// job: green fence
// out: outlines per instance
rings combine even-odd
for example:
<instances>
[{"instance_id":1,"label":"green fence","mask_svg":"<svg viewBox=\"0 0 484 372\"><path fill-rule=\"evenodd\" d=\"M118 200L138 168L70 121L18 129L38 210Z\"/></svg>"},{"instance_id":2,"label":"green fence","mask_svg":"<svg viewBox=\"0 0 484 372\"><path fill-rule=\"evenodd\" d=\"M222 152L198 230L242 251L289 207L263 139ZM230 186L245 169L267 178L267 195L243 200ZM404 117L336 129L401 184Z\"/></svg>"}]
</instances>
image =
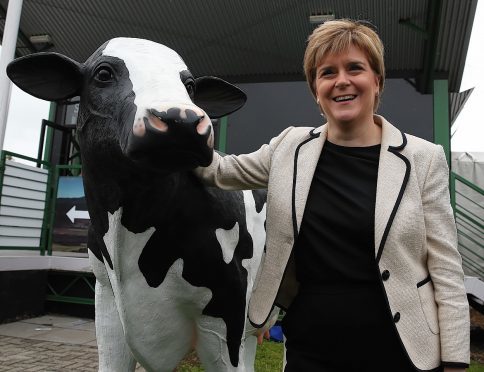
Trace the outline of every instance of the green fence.
<instances>
[{"instance_id":1,"label":"green fence","mask_svg":"<svg viewBox=\"0 0 484 372\"><path fill-rule=\"evenodd\" d=\"M484 190L451 171L450 184L452 205L454 210L457 228L459 244L459 250L462 256L464 269L467 275L484 278Z\"/></svg>"}]
</instances>

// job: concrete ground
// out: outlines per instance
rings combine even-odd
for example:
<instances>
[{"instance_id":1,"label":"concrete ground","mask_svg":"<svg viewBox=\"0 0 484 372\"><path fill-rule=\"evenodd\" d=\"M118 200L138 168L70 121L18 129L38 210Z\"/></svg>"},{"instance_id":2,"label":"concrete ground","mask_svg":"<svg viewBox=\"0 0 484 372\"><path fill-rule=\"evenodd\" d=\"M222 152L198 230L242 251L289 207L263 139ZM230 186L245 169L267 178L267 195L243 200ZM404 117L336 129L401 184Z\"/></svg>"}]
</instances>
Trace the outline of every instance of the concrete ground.
<instances>
[{"instance_id":1,"label":"concrete ground","mask_svg":"<svg viewBox=\"0 0 484 372\"><path fill-rule=\"evenodd\" d=\"M61 372L70 371L98 371L98 359L94 324L93 320L76 318L59 315L46 315L44 316L0 325L0 371L20 371L24 372L31 371ZM136 371L140 372L145 370L138 366Z\"/></svg>"}]
</instances>

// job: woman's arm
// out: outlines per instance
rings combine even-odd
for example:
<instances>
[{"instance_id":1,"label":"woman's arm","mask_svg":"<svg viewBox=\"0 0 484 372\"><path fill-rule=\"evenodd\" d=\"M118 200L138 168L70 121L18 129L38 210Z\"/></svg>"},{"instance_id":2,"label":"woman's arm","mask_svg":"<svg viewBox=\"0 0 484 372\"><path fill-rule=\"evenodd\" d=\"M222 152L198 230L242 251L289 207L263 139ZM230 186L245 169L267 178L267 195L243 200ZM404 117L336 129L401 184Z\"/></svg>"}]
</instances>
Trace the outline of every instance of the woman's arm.
<instances>
[{"instance_id":1,"label":"woman's arm","mask_svg":"<svg viewBox=\"0 0 484 372\"><path fill-rule=\"evenodd\" d=\"M448 185L449 181L447 161L441 146L435 146L433 155L425 181L422 194L428 256L427 264L434 287L434 294L438 309L438 317L440 330L442 366L450 368L467 368L469 361L469 334L470 330L468 305L464 283L464 277L461 257L457 249L457 235L454 217L450 203Z\"/></svg>"},{"instance_id":2,"label":"woman's arm","mask_svg":"<svg viewBox=\"0 0 484 372\"><path fill-rule=\"evenodd\" d=\"M294 127L289 127L276 137L271 140L269 144L265 144L258 150L249 154L221 156L215 151L212 163L207 167L200 167L195 170L195 174L200 177L205 184L228 190L253 189L262 188L266 188L268 183L272 157L274 151L287 134Z\"/></svg>"}]
</instances>

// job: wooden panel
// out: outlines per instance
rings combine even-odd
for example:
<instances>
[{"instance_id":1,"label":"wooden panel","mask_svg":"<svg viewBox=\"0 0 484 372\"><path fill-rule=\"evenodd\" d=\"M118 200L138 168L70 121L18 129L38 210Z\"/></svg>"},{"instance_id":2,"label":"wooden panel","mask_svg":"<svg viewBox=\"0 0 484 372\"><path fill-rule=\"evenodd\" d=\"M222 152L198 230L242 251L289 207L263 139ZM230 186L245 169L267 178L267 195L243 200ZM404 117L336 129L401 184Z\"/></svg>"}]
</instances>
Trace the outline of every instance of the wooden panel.
<instances>
[{"instance_id":1,"label":"wooden panel","mask_svg":"<svg viewBox=\"0 0 484 372\"><path fill-rule=\"evenodd\" d=\"M45 191L38 191L30 190L15 188L11 186L7 186L5 184L2 190L2 194L6 196L10 196L22 198L33 199L38 200L45 201L46 195Z\"/></svg>"},{"instance_id":2,"label":"wooden panel","mask_svg":"<svg viewBox=\"0 0 484 372\"><path fill-rule=\"evenodd\" d=\"M29 227L40 228L42 227L42 220L40 219L18 218L20 217L18 217L0 216L0 225L3 226Z\"/></svg>"},{"instance_id":3,"label":"wooden panel","mask_svg":"<svg viewBox=\"0 0 484 372\"><path fill-rule=\"evenodd\" d=\"M40 245L40 239L38 238L30 238L10 237L0 236L0 247L39 247Z\"/></svg>"},{"instance_id":4,"label":"wooden panel","mask_svg":"<svg viewBox=\"0 0 484 372\"><path fill-rule=\"evenodd\" d=\"M19 187L31 190L41 191L45 191L46 189L46 184L44 183L17 178L16 178L9 176L5 176L4 179L4 185L12 186L15 187Z\"/></svg>"},{"instance_id":5,"label":"wooden panel","mask_svg":"<svg viewBox=\"0 0 484 372\"><path fill-rule=\"evenodd\" d=\"M40 173L25 169L11 166L7 166L5 170L5 175L11 176L24 179L31 180L40 181L38 182L46 183L47 181L48 175L44 173Z\"/></svg>"},{"instance_id":6,"label":"wooden panel","mask_svg":"<svg viewBox=\"0 0 484 372\"><path fill-rule=\"evenodd\" d=\"M10 227L0 226L0 237L12 237L35 238L40 238L41 234L41 229L36 228L20 227Z\"/></svg>"},{"instance_id":7,"label":"wooden panel","mask_svg":"<svg viewBox=\"0 0 484 372\"><path fill-rule=\"evenodd\" d=\"M18 198L5 196L2 196L0 204L2 205L18 207L30 209L44 210L45 204L45 202L41 201L25 199Z\"/></svg>"},{"instance_id":8,"label":"wooden panel","mask_svg":"<svg viewBox=\"0 0 484 372\"><path fill-rule=\"evenodd\" d=\"M6 206L0 206L0 216L4 216L25 217L42 219L43 217L44 211L38 210L34 210L24 209Z\"/></svg>"}]
</instances>

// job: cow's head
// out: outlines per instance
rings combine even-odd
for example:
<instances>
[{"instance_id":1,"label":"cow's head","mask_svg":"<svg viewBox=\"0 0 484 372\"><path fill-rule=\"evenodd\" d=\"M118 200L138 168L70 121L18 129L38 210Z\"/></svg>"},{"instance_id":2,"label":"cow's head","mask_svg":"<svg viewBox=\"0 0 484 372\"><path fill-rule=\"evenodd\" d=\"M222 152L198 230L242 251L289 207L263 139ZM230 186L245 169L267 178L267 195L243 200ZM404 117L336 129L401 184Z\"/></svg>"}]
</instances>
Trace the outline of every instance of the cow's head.
<instances>
[{"instance_id":1,"label":"cow's head","mask_svg":"<svg viewBox=\"0 0 484 372\"><path fill-rule=\"evenodd\" d=\"M11 80L23 90L36 97L51 101L62 101L75 96L81 97L78 127L83 157L110 156L126 156L135 163L157 169L176 169L207 165L211 162L214 137L211 118L219 118L241 108L246 100L246 95L233 85L214 77L194 78L179 55L168 47L146 40L127 38L116 38L105 43L83 64L57 53L40 53L18 58L7 66L7 73Z\"/></svg>"}]
</instances>

